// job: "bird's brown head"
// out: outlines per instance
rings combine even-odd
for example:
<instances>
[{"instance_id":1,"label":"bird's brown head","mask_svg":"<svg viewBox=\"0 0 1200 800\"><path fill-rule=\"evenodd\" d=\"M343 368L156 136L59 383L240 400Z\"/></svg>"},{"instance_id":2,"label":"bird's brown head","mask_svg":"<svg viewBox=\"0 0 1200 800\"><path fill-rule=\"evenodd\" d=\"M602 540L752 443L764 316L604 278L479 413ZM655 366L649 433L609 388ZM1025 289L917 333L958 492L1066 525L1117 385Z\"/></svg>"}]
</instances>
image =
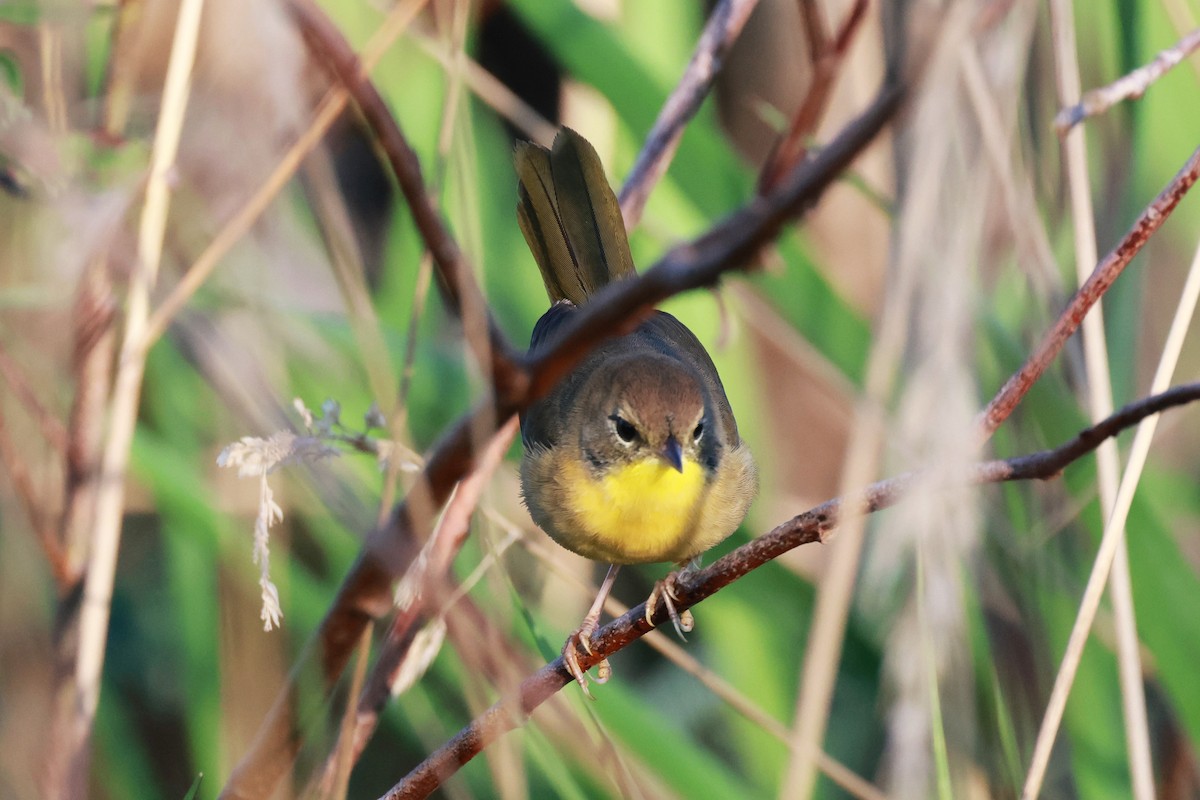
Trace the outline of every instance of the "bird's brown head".
<instances>
[{"instance_id":1,"label":"bird's brown head","mask_svg":"<svg viewBox=\"0 0 1200 800\"><path fill-rule=\"evenodd\" d=\"M694 462L708 470L715 469L714 431L710 419L710 406L700 379L690 367L666 356L640 354L609 362L592 374L596 390L583 393L591 402L584 403L580 445L593 470L603 473L612 467L656 459L682 473L687 463Z\"/></svg>"}]
</instances>

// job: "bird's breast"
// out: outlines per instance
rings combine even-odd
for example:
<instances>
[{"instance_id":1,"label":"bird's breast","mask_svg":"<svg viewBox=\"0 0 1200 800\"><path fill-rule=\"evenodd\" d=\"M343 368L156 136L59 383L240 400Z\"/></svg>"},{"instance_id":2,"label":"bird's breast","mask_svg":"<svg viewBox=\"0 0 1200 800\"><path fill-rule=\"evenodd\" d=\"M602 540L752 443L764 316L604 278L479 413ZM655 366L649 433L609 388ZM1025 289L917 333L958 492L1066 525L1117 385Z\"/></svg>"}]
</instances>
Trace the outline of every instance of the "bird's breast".
<instances>
[{"instance_id":1,"label":"bird's breast","mask_svg":"<svg viewBox=\"0 0 1200 800\"><path fill-rule=\"evenodd\" d=\"M640 563L678 560L681 549L686 549L706 487L706 470L694 460L686 459L681 472L658 458L649 458L616 467L599 477L583 467L582 460L575 460L563 482L567 503L580 527L586 531L599 557L614 563Z\"/></svg>"}]
</instances>

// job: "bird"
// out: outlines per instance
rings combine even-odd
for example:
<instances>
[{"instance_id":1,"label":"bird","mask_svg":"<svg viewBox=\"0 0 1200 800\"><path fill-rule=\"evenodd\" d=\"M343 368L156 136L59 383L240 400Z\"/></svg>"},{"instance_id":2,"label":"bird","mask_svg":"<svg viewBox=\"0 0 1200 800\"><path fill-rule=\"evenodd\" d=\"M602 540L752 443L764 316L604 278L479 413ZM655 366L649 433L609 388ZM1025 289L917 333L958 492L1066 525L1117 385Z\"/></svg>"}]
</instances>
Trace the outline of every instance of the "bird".
<instances>
[{"instance_id":1,"label":"bird","mask_svg":"<svg viewBox=\"0 0 1200 800\"><path fill-rule=\"evenodd\" d=\"M578 629L569 636L561 653L568 671L588 695L587 679L579 664L580 647L589 654L604 603L621 565L671 562L681 569L696 568L700 555L728 537L744 520L758 487L756 463L743 440L715 365L699 339L673 315L656 309L630 333L601 342L546 394L528 406L520 416L523 453L520 471L522 497L534 522L562 547L610 566L596 599ZM517 143L514 158L518 179L517 220L541 273L551 305L533 328L529 353L531 359L546 349L590 300L608 285L637 276L621 212L594 147L576 131L563 126L549 149L531 142ZM647 603L647 622L661 599L681 636L691 625L690 614L678 615L673 605L678 569L657 583ZM611 670L602 662L597 680L606 681Z\"/></svg>"}]
</instances>

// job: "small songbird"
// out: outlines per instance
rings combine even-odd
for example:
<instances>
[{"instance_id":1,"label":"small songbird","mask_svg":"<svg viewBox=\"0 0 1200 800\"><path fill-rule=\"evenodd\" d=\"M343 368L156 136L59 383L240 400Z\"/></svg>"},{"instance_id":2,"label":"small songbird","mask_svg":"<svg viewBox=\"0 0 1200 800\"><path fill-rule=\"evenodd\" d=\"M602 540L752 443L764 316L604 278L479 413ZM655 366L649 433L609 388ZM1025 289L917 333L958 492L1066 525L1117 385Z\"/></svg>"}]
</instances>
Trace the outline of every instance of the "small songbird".
<instances>
[{"instance_id":1,"label":"small songbird","mask_svg":"<svg viewBox=\"0 0 1200 800\"><path fill-rule=\"evenodd\" d=\"M589 652L603 605L620 565L657 562L691 563L738 528L757 490L757 466L742 439L716 368L698 338L674 316L657 310L632 333L602 342L549 393L527 409L520 420L525 455L521 466L522 495L534 521L561 546L611 566L594 604L562 650L567 667L586 692L588 682L578 663L578 646ZM531 143L518 144L515 155L519 183L518 222L539 267L552 306L537 323L532 334L531 356L546 347L587 301L607 284L636 276L621 212L593 146L575 131L563 127L550 150ZM682 623L672 604L673 572L647 600L647 620L659 599L665 602L678 629Z\"/></svg>"}]
</instances>

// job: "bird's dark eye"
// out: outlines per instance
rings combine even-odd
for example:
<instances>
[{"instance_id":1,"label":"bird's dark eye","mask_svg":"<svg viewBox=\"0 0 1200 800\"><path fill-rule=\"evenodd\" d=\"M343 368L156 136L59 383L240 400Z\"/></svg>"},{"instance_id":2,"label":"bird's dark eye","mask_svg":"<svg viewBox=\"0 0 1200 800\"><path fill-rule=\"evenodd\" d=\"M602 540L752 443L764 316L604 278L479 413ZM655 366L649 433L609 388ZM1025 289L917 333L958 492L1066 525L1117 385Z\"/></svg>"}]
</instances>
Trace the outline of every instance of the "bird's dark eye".
<instances>
[{"instance_id":1,"label":"bird's dark eye","mask_svg":"<svg viewBox=\"0 0 1200 800\"><path fill-rule=\"evenodd\" d=\"M698 442L703 435L704 431L704 424L701 420L696 426L693 432L693 440Z\"/></svg>"},{"instance_id":2,"label":"bird's dark eye","mask_svg":"<svg viewBox=\"0 0 1200 800\"><path fill-rule=\"evenodd\" d=\"M613 423L614 429L617 436L623 443L631 443L639 436L636 427L631 423L618 415L613 415L609 418Z\"/></svg>"}]
</instances>

